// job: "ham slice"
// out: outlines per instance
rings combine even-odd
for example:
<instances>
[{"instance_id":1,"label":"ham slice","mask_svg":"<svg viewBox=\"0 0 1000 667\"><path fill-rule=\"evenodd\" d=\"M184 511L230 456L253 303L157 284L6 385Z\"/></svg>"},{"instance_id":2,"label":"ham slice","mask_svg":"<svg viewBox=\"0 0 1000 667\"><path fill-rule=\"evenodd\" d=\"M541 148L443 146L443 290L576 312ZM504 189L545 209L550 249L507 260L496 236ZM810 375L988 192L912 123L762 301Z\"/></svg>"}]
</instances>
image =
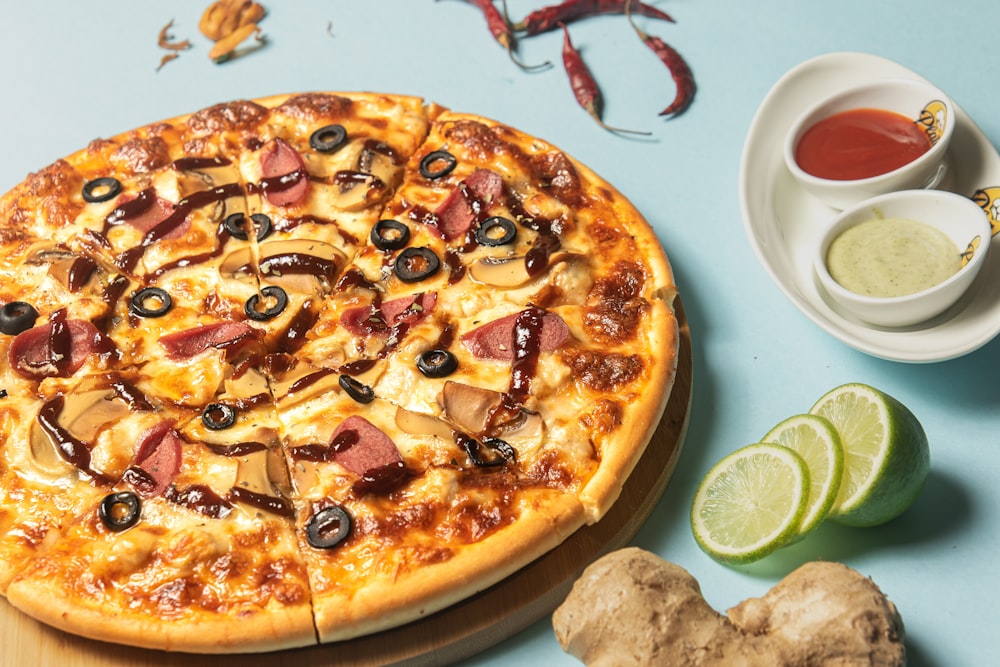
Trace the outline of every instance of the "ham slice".
<instances>
[{"instance_id":1,"label":"ham slice","mask_svg":"<svg viewBox=\"0 0 1000 667\"><path fill-rule=\"evenodd\" d=\"M333 460L351 472L363 477L375 471L393 466L402 466L402 457L397 447L391 438L381 430L363 417L355 415L344 420L333 433L330 445L333 451Z\"/></svg>"},{"instance_id":2,"label":"ham slice","mask_svg":"<svg viewBox=\"0 0 1000 667\"><path fill-rule=\"evenodd\" d=\"M171 422L163 421L149 428L140 436L132 472L125 475L125 479L134 486L138 495L149 498L162 495L172 483L180 469L183 442L174 429ZM133 468L137 468L142 472L136 473Z\"/></svg>"},{"instance_id":3,"label":"ham slice","mask_svg":"<svg viewBox=\"0 0 1000 667\"><path fill-rule=\"evenodd\" d=\"M288 207L299 203L305 198L309 188L309 182L304 161L298 151L282 139L276 138L262 148L260 161L263 179L261 184L264 195L271 204L282 207Z\"/></svg>"},{"instance_id":4,"label":"ham slice","mask_svg":"<svg viewBox=\"0 0 1000 667\"><path fill-rule=\"evenodd\" d=\"M8 353L10 365L20 375L28 379L40 379L46 377L68 377L80 369L90 354L111 352L115 347L91 322L80 320L64 320L57 323L51 322L31 328L17 335L11 343Z\"/></svg>"},{"instance_id":5,"label":"ham slice","mask_svg":"<svg viewBox=\"0 0 1000 667\"><path fill-rule=\"evenodd\" d=\"M464 237L482 212L503 195L503 178L497 173L486 169L477 169L458 186L445 200L435 212L439 220L439 228L443 236L449 241Z\"/></svg>"},{"instance_id":6,"label":"ham slice","mask_svg":"<svg viewBox=\"0 0 1000 667\"><path fill-rule=\"evenodd\" d=\"M125 222L147 235L162 223L170 218L176 213L178 217L184 213L178 211L174 204L156 195L153 188L149 188L133 196L123 196L112 213L107 218L113 224ZM174 221L158 235L157 239L170 239L183 238L190 229L190 222L185 215L184 219Z\"/></svg>"},{"instance_id":7,"label":"ham slice","mask_svg":"<svg viewBox=\"0 0 1000 667\"><path fill-rule=\"evenodd\" d=\"M224 322L205 325L165 335L159 341L170 359L179 360L192 357L210 348L227 349L235 347L257 339L259 334L252 326L245 322Z\"/></svg>"},{"instance_id":8,"label":"ham slice","mask_svg":"<svg viewBox=\"0 0 1000 667\"><path fill-rule=\"evenodd\" d=\"M365 336L376 334L387 335L394 326L400 323L412 325L421 321L429 315L436 305L437 295L433 292L428 292L383 302L376 307L366 306L347 309L341 314L340 323L353 335Z\"/></svg>"},{"instance_id":9,"label":"ham slice","mask_svg":"<svg viewBox=\"0 0 1000 667\"><path fill-rule=\"evenodd\" d=\"M515 348L514 334L516 322L520 313L514 313L481 326L463 335L460 340L470 352L477 358L510 361L514 360ZM569 328L565 321L555 313L546 311L542 316L542 326L540 334L540 352L549 352L560 348L569 338Z\"/></svg>"}]
</instances>

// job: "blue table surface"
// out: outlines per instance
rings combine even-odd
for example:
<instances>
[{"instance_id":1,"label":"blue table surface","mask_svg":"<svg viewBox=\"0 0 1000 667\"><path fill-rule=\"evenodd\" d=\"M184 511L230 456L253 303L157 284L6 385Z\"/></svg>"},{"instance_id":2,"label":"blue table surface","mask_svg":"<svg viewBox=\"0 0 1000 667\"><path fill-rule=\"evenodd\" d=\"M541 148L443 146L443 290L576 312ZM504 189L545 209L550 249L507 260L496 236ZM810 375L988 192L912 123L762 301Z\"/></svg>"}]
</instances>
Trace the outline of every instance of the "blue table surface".
<instances>
[{"instance_id":1,"label":"blue table surface","mask_svg":"<svg viewBox=\"0 0 1000 667\"><path fill-rule=\"evenodd\" d=\"M996 629L1000 530L1000 340L960 358L924 365L882 360L852 349L819 329L790 304L759 263L743 231L738 192L739 161L752 116L772 85L789 69L813 56L836 51L864 51L897 61L940 85L972 117L995 147L1000 140L1000 91L996 4L989 0L882 2L839 0L835 2L650 0L676 18L675 25L639 18L640 25L675 46L692 65L699 88L689 112L669 120L657 115L675 93L670 77L620 16L597 17L571 26L573 38L603 89L607 123L653 132L649 139L623 138L599 129L575 103L560 62L561 34L553 32L522 41L519 56L528 63L552 60L556 67L532 74L517 69L490 36L478 11L466 1L415 0L267 2L266 48L221 66L206 58L210 45L196 30L205 1L5 2L0 31L0 193L34 171L98 138L231 99L307 90L367 90L414 94L448 107L492 117L557 144L619 187L652 222L671 260L692 331L695 380L690 422L681 459L664 496L633 542L687 568L700 582L707 600L720 611L765 591L796 564L818 558L843 562L873 578L899 607L905 622L911 666L1000 665L1000 634ZM881 528L851 529L828 525L799 545L753 566L728 569L700 552L692 536L687 515L695 486L714 461L755 440L785 416L805 411L826 390L850 380L876 385L906 403L922 422L931 443L932 471L924 492L910 511ZM548 618L468 661L472 664L580 664L560 650ZM172 18L174 35L195 45L159 71L158 32ZM514 18L544 3L535 0L508 0Z\"/></svg>"}]
</instances>

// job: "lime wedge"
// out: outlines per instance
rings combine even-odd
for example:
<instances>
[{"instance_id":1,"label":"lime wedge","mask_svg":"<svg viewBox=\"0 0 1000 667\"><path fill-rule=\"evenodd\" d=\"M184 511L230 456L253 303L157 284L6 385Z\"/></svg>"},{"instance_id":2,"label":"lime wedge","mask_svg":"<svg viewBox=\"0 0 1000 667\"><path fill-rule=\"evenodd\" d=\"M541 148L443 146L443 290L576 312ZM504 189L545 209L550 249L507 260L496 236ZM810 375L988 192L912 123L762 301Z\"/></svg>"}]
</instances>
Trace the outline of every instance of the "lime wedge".
<instances>
[{"instance_id":1,"label":"lime wedge","mask_svg":"<svg viewBox=\"0 0 1000 667\"><path fill-rule=\"evenodd\" d=\"M808 505L809 491L809 473L805 461L790 448L771 443L756 443L735 451L718 462L703 479L693 499L690 518L695 539L699 546L716 561L733 564L748 563L762 558L783 546L796 536Z\"/></svg>"},{"instance_id":2,"label":"lime wedge","mask_svg":"<svg viewBox=\"0 0 1000 667\"><path fill-rule=\"evenodd\" d=\"M826 518L837 496L844 470L844 455L839 433L826 418L816 415L802 414L785 419L769 431L761 440L785 446L797 452L804 460L809 470L810 488L808 506L798 531L798 537L802 537L813 530Z\"/></svg>"},{"instance_id":3,"label":"lime wedge","mask_svg":"<svg viewBox=\"0 0 1000 667\"><path fill-rule=\"evenodd\" d=\"M850 383L833 389L819 399L809 412L824 417L832 423L840 435L845 457L843 479L829 516L831 520L848 525L859 526L879 525L896 517L913 504L923 487L929 473L930 463L928 442L922 427L911 411L894 398L866 384Z\"/></svg>"}]
</instances>

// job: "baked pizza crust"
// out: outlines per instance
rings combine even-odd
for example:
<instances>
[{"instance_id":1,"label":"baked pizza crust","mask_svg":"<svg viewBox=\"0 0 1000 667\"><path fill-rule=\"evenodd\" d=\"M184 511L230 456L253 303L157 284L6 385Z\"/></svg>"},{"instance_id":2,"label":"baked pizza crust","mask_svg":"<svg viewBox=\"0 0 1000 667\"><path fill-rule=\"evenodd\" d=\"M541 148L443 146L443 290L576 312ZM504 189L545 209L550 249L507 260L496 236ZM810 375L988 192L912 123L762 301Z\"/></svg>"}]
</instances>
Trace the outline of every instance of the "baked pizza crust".
<instances>
[{"instance_id":1,"label":"baked pizza crust","mask_svg":"<svg viewBox=\"0 0 1000 667\"><path fill-rule=\"evenodd\" d=\"M175 623L131 609L117 598L87 596L45 568L58 567L58 543L76 512L93 505L95 483L83 474L86 502L49 514L36 529L43 538L27 552L21 543L0 541L0 557L16 555L2 585L11 604L39 620L74 633L101 640L167 650L206 653L267 651L363 636L423 618L494 585L557 546L580 527L599 521L613 504L651 438L669 398L676 370L679 333L673 306L676 290L670 265L653 229L625 197L596 173L548 143L481 116L457 113L415 97L364 93L310 93L228 103L101 140L34 175L0 199L0 247L23 262L33 246L25 238L49 239L80 251L80 224L94 232L113 208L109 203L94 215L75 194L85 182L112 172L132 174L134 187L163 187L158 174L180 151L229 157L246 184L265 180L256 161L263 146L278 139L301 145L318 124L335 121L382 144L367 147L369 161L383 159L381 174L386 180L374 204L341 210L333 236L311 222L328 202L343 203L337 196L310 199L308 205L274 206L258 192L244 211L299 215L281 238L298 239L321 233L324 243L350 242L345 259L365 245L367 232L382 213L414 215L414 201L438 208L456 187L414 182L418 164L431 152L446 147L468 158L463 179L481 169L493 169L532 206L573 213L565 198L592 208L578 224L594 225L637 256L618 258L641 266L640 321L629 334L588 343L595 349L639 357L640 374L625 381L626 393L616 396L616 378L604 378L608 409L583 415L566 406L590 407L587 383L577 377L547 378L542 408L559 402L558 383L569 385L575 402L559 407L567 433L593 432L554 470L573 479L519 491L520 504L507 526L490 530L479 540L447 544L448 556L439 562L374 574L350 591L325 586L325 552L316 552L302 535L311 511L292 474L273 491L295 505L298 546L311 586L306 600L204 614L192 606ZM52 291L51 279L32 273L0 289L0 302L37 299L44 314L63 306L84 313L71 291ZM591 289L561 311L573 337L585 339L596 291ZM216 311L189 314L194 323L230 310L248 288L246 283L224 298L207 288L202 296ZM147 386L165 390L184 405L199 406L206 400L191 395L193 384L180 376L167 383L152 378ZM332 339L307 340L300 354L309 363L330 362ZM135 363L159 370L155 347L138 340L127 350ZM0 484L13 486L21 474L8 446L0 451ZM496 313L524 308L487 295L490 285L460 283L459 289L476 289ZM290 470L297 464L289 454L295 428L278 417L267 427L280 434ZM24 414L36 409L0 411L0 427L24 435ZM272 278L261 273L264 242L249 239L249 253L259 288ZM616 267L587 244L591 264L613 282ZM236 391L228 358L211 362L228 391ZM263 347L274 346L289 317L264 326ZM483 383L503 392L494 361L481 362ZM6 362L0 373L14 393L30 390ZM192 269L177 272L174 284L197 284L205 275ZM318 331L336 326L336 315L314 308ZM105 359L88 359L80 373L106 374ZM165 261L154 256L141 260L147 273ZM308 296L292 301L301 313L312 307ZM431 419L451 419L428 402ZM37 494L40 499L58 487L41 485ZM442 336L434 318L423 329ZM98 266L110 274L122 267L105 263ZM584 450L590 463L571 463ZM461 315L461 323L472 327L476 317ZM217 272L229 255L213 258ZM272 116L264 130L256 117ZM509 298L523 299L525 292L514 289ZM547 369L560 362L546 359L539 364ZM8 521L0 511L0 525L14 525ZM211 398L214 384L201 389ZM551 465L543 456L535 464ZM546 183L532 184L542 174Z\"/></svg>"}]
</instances>

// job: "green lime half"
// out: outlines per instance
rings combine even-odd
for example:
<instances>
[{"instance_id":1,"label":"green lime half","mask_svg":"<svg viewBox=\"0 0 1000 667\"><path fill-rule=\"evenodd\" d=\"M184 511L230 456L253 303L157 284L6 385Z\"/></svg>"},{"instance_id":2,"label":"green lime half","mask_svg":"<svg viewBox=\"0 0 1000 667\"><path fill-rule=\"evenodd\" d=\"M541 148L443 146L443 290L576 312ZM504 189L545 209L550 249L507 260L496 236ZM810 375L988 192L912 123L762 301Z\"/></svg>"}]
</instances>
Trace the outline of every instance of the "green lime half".
<instances>
[{"instance_id":1,"label":"green lime half","mask_svg":"<svg viewBox=\"0 0 1000 667\"><path fill-rule=\"evenodd\" d=\"M921 491L929 473L930 461L928 441L921 425L909 409L888 394L865 384L851 383L833 389L818 400L809 413L825 417L832 423L840 435L845 457L843 479L829 516L833 521L854 526L873 526L891 520L911 506Z\"/></svg>"},{"instance_id":2,"label":"green lime half","mask_svg":"<svg viewBox=\"0 0 1000 667\"><path fill-rule=\"evenodd\" d=\"M757 443L741 448L719 461L703 479L693 499L690 519L695 540L704 551L717 561L733 564L749 563L763 558L795 538L808 506L809 492L809 471L803 458L789 448L771 443Z\"/></svg>"},{"instance_id":3,"label":"green lime half","mask_svg":"<svg viewBox=\"0 0 1000 667\"><path fill-rule=\"evenodd\" d=\"M798 531L799 538L815 529L827 516L837 496L844 470L844 452L838 432L826 418L816 415L804 414L787 418L772 429L760 440L786 446L795 451L804 459L809 470L810 488L808 507Z\"/></svg>"}]
</instances>

